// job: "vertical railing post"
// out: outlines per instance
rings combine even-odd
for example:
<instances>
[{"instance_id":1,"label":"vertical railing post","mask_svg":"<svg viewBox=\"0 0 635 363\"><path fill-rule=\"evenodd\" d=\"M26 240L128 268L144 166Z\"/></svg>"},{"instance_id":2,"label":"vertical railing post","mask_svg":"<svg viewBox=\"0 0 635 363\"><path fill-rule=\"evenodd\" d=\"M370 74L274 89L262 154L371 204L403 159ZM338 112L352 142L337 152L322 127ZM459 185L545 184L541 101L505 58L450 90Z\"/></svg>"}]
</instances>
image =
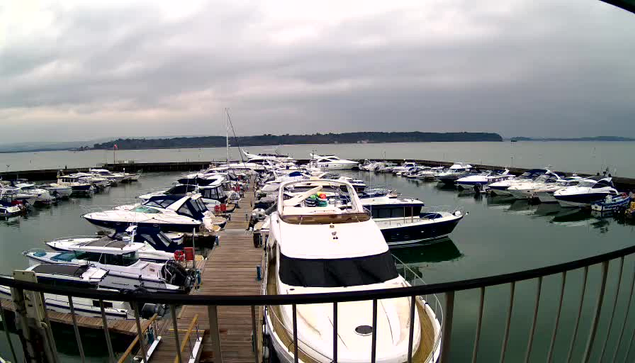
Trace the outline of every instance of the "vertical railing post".
<instances>
[{"instance_id":1,"label":"vertical railing post","mask_svg":"<svg viewBox=\"0 0 635 363\"><path fill-rule=\"evenodd\" d=\"M178 323L176 314L176 310L175 306L171 303L170 308L170 309L173 327L174 333L174 337L176 346L175 348L177 352L176 356L178 359L178 363L183 363L181 351L180 347L181 347L178 327Z\"/></svg>"},{"instance_id":2,"label":"vertical railing post","mask_svg":"<svg viewBox=\"0 0 635 363\"><path fill-rule=\"evenodd\" d=\"M567 272L566 271L562 273L562 279L560 295L559 299L559 303L556 315L556 319L554 325L550 344L547 358L546 362L549 363L552 361L553 353L557 336L563 303L564 295L565 291L566 283Z\"/></svg>"},{"instance_id":3,"label":"vertical railing post","mask_svg":"<svg viewBox=\"0 0 635 363\"><path fill-rule=\"evenodd\" d=\"M582 361L582 362L586 363L589 361L598 326L602 308L604 295L606 287L607 276L608 272L609 261L602 262L602 275L601 280L600 291L597 298L596 307L591 327L589 336Z\"/></svg>"},{"instance_id":4,"label":"vertical railing post","mask_svg":"<svg viewBox=\"0 0 635 363\"><path fill-rule=\"evenodd\" d=\"M416 295L412 295L410 301L410 321L408 341L408 358L407 362L410 363L412 362L412 356L414 341L413 343L414 337L415 316L416 306Z\"/></svg>"},{"instance_id":5,"label":"vertical railing post","mask_svg":"<svg viewBox=\"0 0 635 363\"><path fill-rule=\"evenodd\" d=\"M480 287L480 295L479 310L475 336L473 352L472 357L472 363L476 363L477 359L481 332L482 326L482 322L484 307L485 287Z\"/></svg>"},{"instance_id":6,"label":"vertical railing post","mask_svg":"<svg viewBox=\"0 0 635 363\"><path fill-rule=\"evenodd\" d=\"M632 278L628 300L626 307L626 311L622 326L618 340L616 344L615 351L613 355L612 362L616 361L619 350L625 331L626 325L628 321L632 299L635 288L635 268L634 270L633 278Z\"/></svg>"},{"instance_id":7,"label":"vertical railing post","mask_svg":"<svg viewBox=\"0 0 635 363\"><path fill-rule=\"evenodd\" d=\"M297 308L296 304L292 304L292 312L293 318L292 316L293 334L294 356L294 362L297 363L299 362L299 358L298 356L299 352L298 343L297 319Z\"/></svg>"},{"instance_id":8,"label":"vertical railing post","mask_svg":"<svg viewBox=\"0 0 635 363\"><path fill-rule=\"evenodd\" d=\"M536 296L534 312L533 317L527 349L525 359L525 363L528 363L531 355L536 326L540 302L541 293L543 278L541 275L538 279L537 292Z\"/></svg>"},{"instance_id":9,"label":"vertical railing post","mask_svg":"<svg viewBox=\"0 0 635 363\"><path fill-rule=\"evenodd\" d=\"M50 350L50 354L54 361L55 362L59 362L55 340L53 335L52 328L48 315L48 309L47 311L44 295L44 293L38 292L39 296L42 303L42 309L44 317L44 322L46 326L43 333L47 336L46 343L47 341L47 349Z\"/></svg>"},{"instance_id":10,"label":"vertical railing post","mask_svg":"<svg viewBox=\"0 0 635 363\"><path fill-rule=\"evenodd\" d=\"M607 329L608 333L604 342L601 349L601 353L599 361L602 362L606 351L606 348L612 328L613 322L619 299L620 289L622 280L624 265L624 257L620 257L620 262L619 275L618 275L616 291L608 327Z\"/></svg>"},{"instance_id":11,"label":"vertical railing post","mask_svg":"<svg viewBox=\"0 0 635 363\"><path fill-rule=\"evenodd\" d=\"M252 350L254 355L255 363L259 363L258 350L258 337L259 335L257 329L256 314L255 307L253 304L251 307L252 330L252 337L253 335L252 344Z\"/></svg>"},{"instance_id":12,"label":"vertical railing post","mask_svg":"<svg viewBox=\"0 0 635 363\"><path fill-rule=\"evenodd\" d=\"M451 343L452 326L455 294L453 290L445 293L446 301L446 307L442 324L443 325L442 338L442 350L440 358L440 362L445 363L449 362L449 358Z\"/></svg>"},{"instance_id":13,"label":"vertical railing post","mask_svg":"<svg viewBox=\"0 0 635 363\"><path fill-rule=\"evenodd\" d=\"M214 362L221 363L223 362L222 352L221 347L220 334L218 316L217 307L216 305L208 306L208 315L210 330L210 335L212 342Z\"/></svg>"},{"instance_id":14,"label":"vertical railing post","mask_svg":"<svg viewBox=\"0 0 635 363\"><path fill-rule=\"evenodd\" d=\"M142 355L142 362L146 363L147 361L147 354L144 339L143 331L141 327L139 306L137 302L133 302L132 304L134 309L134 313L137 330L137 332L140 348Z\"/></svg>"},{"instance_id":15,"label":"vertical railing post","mask_svg":"<svg viewBox=\"0 0 635 363\"><path fill-rule=\"evenodd\" d=\"M371 363L375 363L376 361L376 355L377 333L377 308L378 300L373 298L372 303L372 325L371 348Z\"/></svg>"},{"instance_id":16,"label":"vertical railing post","mask_svg":"<svg viewBox=\"0 0 635 363\"><path fill-rule=\"evenodd\" d=\"M103 328L104 328L105 338L107 346L109 357L109 361L111 362L115 362L115 360L113 348L112 343L110 338L109 329L105 312L104 302L100 298L99 302L101 313Z\"/></svg>"},{"instance_id":17,"label":"vertical railing post","mask_svg":"<svg viewBox=\"0 0 635 363\"><path fill-rule=\"evenodd\" d=\"M504 363L509 338L509 334L511 325L511 321L513 312L513 305L514 299L516 282L511 282L511 288L509 302L509 306L506 321L505 329L502 346L500 359L500 363Z\"/></svg>"},{"instance_id":18,"label":"vertical railing post","mask_svg":"<svg viewBox=\"0 0 635 363\"><path fill-rule=\"evenodd\" d=\"M588 277L588 266L584 267L583 285L580 298L580 303L576 320L573 331L569 349L567 357L566 362L571 362L573 351L577 337L577 333L579 328L579 324L583 309L584 300L586 292L587 283Z\"/></svg>"},{"instance_id":19,"label":"vertical railing post","mask_svg":"<svg viewBox=\"0 0 635 363\"><path fill-rule=\"evenodd\" d=\"M84 363L85 361L85 355L82 342L81 337L77 323L77 320L74 307L74 304L71 296L68 296L68 299L73 326L79 353L80 355L81 362Z\"/></svg>"},{"instance_id":20,"label":"vertical railing post","mask_svg":"<svg viewBox=\"0 0 635 363\"><path fill-rule=\"evenodd\" d=\"M13 345L9 331L8 324L6 317L4 308L2 306L0 302L0 313L2 318L3 326L8 344L13 358L14 362L18 362L17 356L14 348Z\"/></svg>"},{"instance_id":21,"label":"vertical railing post","mask_svg":"<svg viewBox=\"0 0 635 363\"><path fill-rule=\"evenodd\" d=\"M333 358L332 362L337 362L338 360L338 340L339 342L338 335L338 304L337 302L333 302Z\"/></svg>"}]
</instances>

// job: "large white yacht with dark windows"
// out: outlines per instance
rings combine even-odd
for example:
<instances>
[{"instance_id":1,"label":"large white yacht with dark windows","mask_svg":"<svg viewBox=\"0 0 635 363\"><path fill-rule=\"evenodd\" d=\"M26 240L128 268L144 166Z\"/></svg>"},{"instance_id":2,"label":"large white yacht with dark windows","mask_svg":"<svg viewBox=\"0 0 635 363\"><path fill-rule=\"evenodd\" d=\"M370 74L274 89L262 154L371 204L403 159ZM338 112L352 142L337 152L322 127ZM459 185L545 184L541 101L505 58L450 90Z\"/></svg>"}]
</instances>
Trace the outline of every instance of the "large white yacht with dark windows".
<instances>
[{"instance_id":1,"label":"large white yacht with dark windows","mask_svg":"<svg viewBox=\"0 0 635 363\"><path fill-rule=\"evenodd\" d=\"M553 195L560 205L564 207L589 207L594 203L604 200L608 196L617 196L619 194L612 181L612 177L598 177L590 177L589 180L595 180L596 182L591 185L590 184L571 186L555 191Z\"/></svg>"},{"instance_id":2,"label":"large white yacht with dark windows","mask_svg":"<svg viewBox=\"0 0 635 363\"><path fill-rule=\"evenodd\" d=\"M317 167L324 170L350 170L358 167L359 163L356 161L342 159L334 155L320 155L313 153L310 154L311 159L311 163Z\"/></svg>"},{"instance_id":3,"label":"large white yacht with dark windows","mask_svg":"<svg viewBox=\"0 0 635 363\"><path fill-rule=\"evenodd\" d=\"M288 295L312 293L328 293L405 287L410 285L397 272L395 263L381 232L364 208L354 189L349 183L331 180L310 180L285 183L281 186L276 211L268 218L269 234L266 248L268 261L264 294ZM337 339L333 337L333 309L331 304L297 305L296 317L299 357L294 357L293 340L293 310L290 305L266 306L265 324L266 342L283 362L293 362L294 358L306 362L333 362L333 341L338 345L338 362L365 362L371 357L373 329L376 331L376 362L404 362L408 360L408 332L414 323L413 351L416 356L429 357L431 362L437 359L440 347L440 325L434 313L422 299L417 299L414 320L410 319L410 298L379 299L375 326L373 322L373 301L344 302L338 304Z\"/></svg>"}]
</instances>

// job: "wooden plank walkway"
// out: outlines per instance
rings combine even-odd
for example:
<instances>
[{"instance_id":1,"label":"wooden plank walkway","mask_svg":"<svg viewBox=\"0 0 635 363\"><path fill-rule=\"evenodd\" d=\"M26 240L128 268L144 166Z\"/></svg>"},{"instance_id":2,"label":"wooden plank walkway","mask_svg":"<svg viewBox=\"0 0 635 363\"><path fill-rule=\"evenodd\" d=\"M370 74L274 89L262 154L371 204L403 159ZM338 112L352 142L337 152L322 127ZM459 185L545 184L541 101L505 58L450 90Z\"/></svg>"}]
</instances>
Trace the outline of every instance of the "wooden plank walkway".
<instances>
[{"instance_id":1,"label":"wooden plank walkway","mask_svg":"<svg viewBox=\"0 0 635 363\"><path fill-rule=\"evenodd\" d=\"M135 320L109 320L108 322L109 330L113 333L128 335L133 337L137 333ZM103 329L103 323L101 317L97 318L76 315L77 323L78 326L83 328L98 329ZM48 310L48 315L51 322L69 325L72 325L72 316L68 313L62 313ZM3 299L1 301L2 307L7 311L14 312L14 305L12 301ZM147 326L148 321L144 319L141 322L143 330Z\"/></svg>"},{"instance_id":2,"label":"wooden plank walkway","mask_svg":"<svg viewBox=\"0 0 635 363\"><path fill-rule=\"evenodd\" d=\"M194 294L219 295L256 295L261 293L261 282L256 280L256 266L262 264L263 250L253 246L252 233L246 230L248 225L245 215L252 211L253 193L248 189L224 231L219 232L219 244L210 254L202 271L202 285ZM223 362L236 363L256 362L252 347L252 323L250 307L218 307L218 314ZM214 362L213 347L209 332L208 308L204 306L183 306L178 314L178 326L180 343L184 338L185 332L193 317L198 314L199 328L206 330L199 362ZM162 333L162 341L152 358L151 362L174 362L176 355L176 346L172 324L168 324ZM189 350L187 344L182 359L187 362L189 355ZM262 317L261 309L256 308L257 322L261 321ZM261 325L257 323L258 330Z\"/></svg>"}]
</instances>

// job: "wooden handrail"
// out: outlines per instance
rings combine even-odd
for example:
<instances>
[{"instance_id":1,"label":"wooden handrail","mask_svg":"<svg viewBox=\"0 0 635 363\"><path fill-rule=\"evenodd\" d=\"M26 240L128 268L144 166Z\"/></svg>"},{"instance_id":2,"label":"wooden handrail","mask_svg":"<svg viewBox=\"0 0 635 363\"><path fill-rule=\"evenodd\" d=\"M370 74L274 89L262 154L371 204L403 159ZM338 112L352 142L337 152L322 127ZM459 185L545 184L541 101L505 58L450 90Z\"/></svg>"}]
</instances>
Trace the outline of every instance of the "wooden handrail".
<instances>
[{"instance_id":1,"label":"wooden handrail","mask_svg":"<svg viewBox=\"0 0 635 363\"><path fill-rule=\"evenodd\" d=\"M152 324L156 319L158 315L154 314L148 321L148 323L144 329L143 328L141 334L137 334L134 339L126 350L119 359L117 363L123 363L128 357L131 354L132 350L139 340L139 336L144 334L145 332Z\"/></svg>"},{"instance_id":2,"label":"wooden handrail","mask_svg":"<svg viewBox=\"0 0 635 363\"><path fill-rule=\"evenodd\" d=\"M191 332L198 319L198 314L196 314L193 318L187 330L186 335L181 344L180 351L182 353L190 337ZM175 356L174 363L179 363L179 355ZM174 334L178 334L180 332L176 331L175 330Z\"/></svg>"}]
</instances>

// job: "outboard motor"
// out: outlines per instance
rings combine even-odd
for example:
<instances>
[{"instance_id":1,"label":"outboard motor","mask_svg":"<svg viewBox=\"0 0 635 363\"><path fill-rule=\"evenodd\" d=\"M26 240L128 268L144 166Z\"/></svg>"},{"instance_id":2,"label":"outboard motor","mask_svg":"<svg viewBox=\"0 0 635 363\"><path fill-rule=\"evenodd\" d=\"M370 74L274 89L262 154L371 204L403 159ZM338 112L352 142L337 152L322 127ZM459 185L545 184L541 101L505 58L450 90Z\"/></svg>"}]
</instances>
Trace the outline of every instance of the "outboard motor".
<instances>
[{"instance_id":1,"label":"outboard motor","mask_svg":"<svg viewBox=\"0 0 635 363\"><path fill-rule=\"evenodd\" d=\"M187 269L175 261L169 260L171 261L167 261L164 267L164 276L167 283L178 286L186 293L190 291L194 283L193 271Z\"/></svg>"},{"instance_id":2,"label":"outboard motor","mask_svg":"<svg viewBox=\"0 0 635 363\"><path fill-rule=\"evenodd\" d=\"M252 229L255 225L257 223L264 220L266 217L265 209L259 208L257 208L252 211L249 222L248 229Z\"/></svg>"},{"instance_id":3,"label":"outboard motor","mask_svg":"<svg viewBox=\"0 0 635 363\"><path fill-rule=\"evenodd\" d=\"M160 317L164 316L166 311L165 305L161 304L145 303L142 307L140 314L143 319L149 319L155 314Z\"/></svg>"}]
</instances>

